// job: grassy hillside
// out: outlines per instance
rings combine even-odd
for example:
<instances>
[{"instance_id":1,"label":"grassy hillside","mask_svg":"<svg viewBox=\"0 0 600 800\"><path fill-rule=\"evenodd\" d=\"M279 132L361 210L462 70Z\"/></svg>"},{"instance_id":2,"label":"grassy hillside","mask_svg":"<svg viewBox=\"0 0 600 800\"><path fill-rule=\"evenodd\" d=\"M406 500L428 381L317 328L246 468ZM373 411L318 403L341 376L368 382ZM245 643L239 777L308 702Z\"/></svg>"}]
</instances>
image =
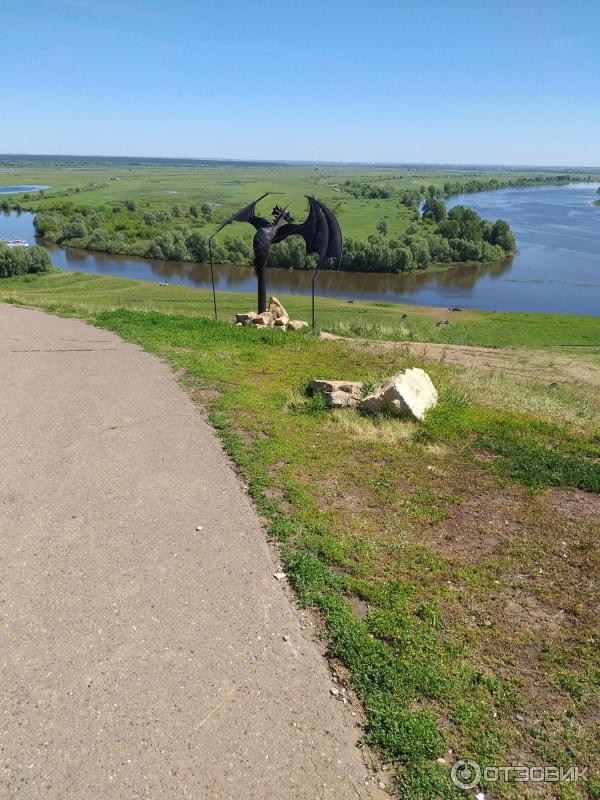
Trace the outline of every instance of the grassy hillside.
<instances>
[{"instance_id":1,"label":"grassy hillside","mask_svg":"<svg viewBox=\"0 0 600 800\"><path fill-rule=\"evenodd\" d=\"M465 369L411 354L407 349L358 348L341 341L320 341L311 335L249 329L207 319L211 298L208 292L103 277L56 273L3 280L1 299L38 305L57 312L83 316L160 356L178 373L183 388L207 410L280 552L300 603L319 612L334 666L358 714L354 692L365 706L364 738L391 768L383 774L406 800L431 800L473 797L451 785L450 768L457 758L472 758L482 765L514 764L585 765L592 769L589 783L536 785L532 795L522 783L481 784L488 798L600 798L599 763L598 578L600 574L600 408L596 387L524 380L475 366ZM384 331L399 337L406 326L415 338L469 338L477 344L539 345L556 340L598 342L598 319L468 312L441 330L435 326L436 310L320 302L321 314L333 324ZM440 402L423 423L361 416L353 409L329 412L305 391L311 377L363 380L370 384L409 365L427 369L440 393ZM251 304L251 298L223 293L218 299L224 316ZM294 315L306 316L306 298L284 298Z\"/></svg>"},{"instance_id":2,"label":"grassy hillside","mask_svg":"<svg viewBox=\"0 0 600 800\"><path fill-rule=\"evenodd\" d=\"M459 312L421 306L386 303L347 302L325 298L317 298L318 322L320 329L346 336L395 341L416 341L491 347L547 347L552 350L566 349L573 354L600 355L600 318L569 315L522 313L501 313L466 310ZM82 315L120 307L213 317L212 295L209 291L176 285L160 286L155 283L76 273L53 272L49 274L5 279L0 284L0 296L57 310L78 310ZM255 305L255 293L217 292L219 318L232 321L236 313L253 309ZM310 320L310 298L306 296L290 296L280 295L281 299L292 318ZM437 325L441 319L448 319L449 325Z\"/></svg>"}]
</instances>

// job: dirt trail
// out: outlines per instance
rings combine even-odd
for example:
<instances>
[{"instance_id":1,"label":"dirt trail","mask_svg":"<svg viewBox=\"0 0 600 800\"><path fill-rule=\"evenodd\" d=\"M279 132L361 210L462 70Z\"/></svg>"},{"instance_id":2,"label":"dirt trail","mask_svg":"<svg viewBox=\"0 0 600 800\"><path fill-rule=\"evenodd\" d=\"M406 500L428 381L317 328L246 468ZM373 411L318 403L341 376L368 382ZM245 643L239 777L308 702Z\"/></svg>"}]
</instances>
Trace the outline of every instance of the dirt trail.
<instances>
[{"instance_id":1,"label":"dirt trail","mask_svg":"<svg viewBox=\"0 0 600 800\"><path fill-rule=\"evenodd\" d=\"M34 800L112 800L116 798L301 800L382 797L356 746L361 733L349 708L330 695L331 677L314 638L273 573L277 571L256 515L212 431L160 361L114 335L79 321L0 304L0 437L0 576L1 752L0 797Z\"/></svg>"},{"instance_id":2,"label":"dirt trail","mask_svg":"<svg viewBox=\"0 0 600 800\"><path fill-rule=\"evenodd\" d=\"M337 336L323 331L319 337L324 340L342 340L356 347L373 347L385 349L403 348L415 355L434 360L441 360L467 368L475 367L492 370L499 370L519 377L539 380L545 382L558 382L580 383L600 387L600 365L579 356L573 357L561 351L512 348L489 348L449 344L363 340Z\"/></svg>"}]
</instances>

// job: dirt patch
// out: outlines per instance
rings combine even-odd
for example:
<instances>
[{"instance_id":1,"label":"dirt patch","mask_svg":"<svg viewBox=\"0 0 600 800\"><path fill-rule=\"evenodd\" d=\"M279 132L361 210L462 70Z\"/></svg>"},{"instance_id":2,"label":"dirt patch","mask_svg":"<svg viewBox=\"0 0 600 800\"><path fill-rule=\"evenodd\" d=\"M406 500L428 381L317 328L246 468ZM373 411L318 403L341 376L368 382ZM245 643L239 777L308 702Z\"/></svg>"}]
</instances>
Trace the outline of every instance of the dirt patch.
<instances>
[{"instance_id":1,"label":"dirt patch","mask_svg":"<svg viewBox=\"0 0 600 800\"><path fill-rule=\"evenodd\" d=\"M486 462L490 462L497 461L500 457L499 455L488 451L483 450L479 450L474 453L474 458L478 461Z\"/></svg>"},{"instance_id":2,"label":"dirt patch","mask_svg":"<svg viewBox=\"0 0 600 800\"><path fill-rule=\"evenodd\" d=\"M492 489L471 495L463 496L461 505L457 507L453 514L439 526L421 531L420 539L428 544L439 554L451 561L458 562L475 563L492 557L503 551L506 542L515 538L522 528L520 506L517 498L506 491L499 489Z\"/></svg>"},{"instance_id":3,"label":"dirt patch","mask_svg":"<svg viewBox=\"0 0 600 800\"><path fill-rule=\"evenodd\" d=\"M296 506L285 498L285 493L279 486L270 486L265 488L264 493L267 498L276 500L283 511L288 514L292 514L296 510Z\"/></svg>"},{"instance_id":4,"label":"dirt patch","mask_svg":"<svg viewBox=\"0 0 600 800\"><path fill-rule=\"evenodd\" d=\"M335 479L323 480L318 482L321 490L317 501L320 508L325 511L332 511L332 510L355 514L363 510L367 507L377 508L379 504L375 498L371 497L369 491L359 494L354 490L353 491Z\"/></svg>"},{"instance_id":5,"label":"dirt patch","mask_svg":"<svg viewBox=\"0 0 600 800\"><path fill-rule=\"evenodd\" d=\"M488 348L462 345L431 343L376 341L356 339L323 333L321 339L346 341L350 346L363 349L369 347L384 350L398 349L423 358L454 364L470 369L475 368L501 372L524 378L535 379L548 383L581 383L600 388L600 366L581 357L573 358L568 354L536 349L506 348Z\"/></svg>"},{"instance_id":6,"label":"dirt patch","mask_svg":"<svg viewBox=\"0 0 600 800\"><path fill-rule=\"evenodd\" d=\"M346 599L353 611L359 619L364 620L367 616L371 609L371 608L367 602L355 596L347 596Z\"/></svg>"},{"instance_id":7,"label":"dirt patch","mask_svg":"<svg viewBox=\"0 0 600 800\"><path fill-rule=\"evenodd\" d=\"M542 601L538 598L516 587L503 591L499 600L501 612L505 619L508 627L515 633L525 631L541 636L555 635L569 623L569 618L565 611L550 604ZM534 648L536 656L541 652L541 643L539 640Z\"/></svg>"},{"instance_id":8,"label":"dirt patch","mask_svg":"<svg viewBox=\"0 0 600 800\"><path fill-rule=\"evenodd\" d=\"M278 460L270 467L269 471L269 475L272 477L276 475L280 472L287 463L285 460Z\"/></svg>"},{"instance_id":9,"label":"dirt patch","mask_svg":"<svg viewBox=\"0 0 600 800\"><path fill-rule=\"evenodd\" d=\"M244 429L240 429L236 428L231 430L231 433L241 440L246 446L250 448L255 444L256 440L252 433Z\"/></svg>"},{"instance_id":10,"label":"dirt patch","mask_svg":"<svg viewBox=\"0 0 600 800\"><path fill-rule=\"evenodd\" d=\"M223 397L223 392L215 389L208 389L198 388L192 390L190 394L195 401L209 401L218 399Z\"/></svg>"},{"instance_id":11,"label":"dirt patch","mask_svg":"<svg viewBox=\"0 0 600 800\"><path fill-rule=\"evenodd\" d=\"M547 490L542 499L550 508L571 520L578 521L600 521L600 495L590 493L576 489L560 487L554 487Z\"/></svg>"}]
</instances>

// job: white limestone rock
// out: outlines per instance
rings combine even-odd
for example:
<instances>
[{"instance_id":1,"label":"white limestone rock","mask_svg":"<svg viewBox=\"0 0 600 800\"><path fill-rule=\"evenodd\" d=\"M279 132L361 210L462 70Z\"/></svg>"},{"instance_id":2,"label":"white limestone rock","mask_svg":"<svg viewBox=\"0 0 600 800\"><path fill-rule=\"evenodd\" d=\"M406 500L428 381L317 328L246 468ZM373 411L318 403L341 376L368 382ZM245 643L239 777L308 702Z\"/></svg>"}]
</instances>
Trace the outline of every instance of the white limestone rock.
<instances>
[{"instance_id":1,"label":"white limestone rock","mask_svg":"<svg viewBox=\"0 0 600 800\"><path fill-rule=\"evenodd\" d=\"M409 368L400 373L385 380L377 386L373 393L362 400L358 406L361 411L367 413L375 413L388 412L398 416L409 414L418 420L423 421L426 412L437 404L438 394L429 376L424 370L417 368Z\"/></svg>"}]
</instances>

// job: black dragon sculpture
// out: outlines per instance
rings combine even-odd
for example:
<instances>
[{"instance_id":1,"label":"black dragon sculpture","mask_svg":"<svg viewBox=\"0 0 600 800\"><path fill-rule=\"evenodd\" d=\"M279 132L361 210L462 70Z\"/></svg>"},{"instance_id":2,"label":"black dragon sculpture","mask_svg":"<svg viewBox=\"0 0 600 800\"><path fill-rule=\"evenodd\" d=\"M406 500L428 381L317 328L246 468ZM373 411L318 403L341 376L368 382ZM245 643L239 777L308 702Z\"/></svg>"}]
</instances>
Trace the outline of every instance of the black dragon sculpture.
<instances>
[{"instance_id":1,"label":"black dragon sculpture","mask_svg":"<svg viewBox=\"0 0 600 800\"><path fill-rule=\"evenodd\" d=\"M224 227L234 222L246 222L252 225L256 230L253 241L254 267L257 277L258 314L266 310L266 264L271 246L280 242L292 235L299 235L304 239L306 246L306 254L316 254L318 258L318 265L313 278L313 328L314 326L314 282L319 269L329 260L337 261L338 269L342 254L343 244L341 229L335 216L329 208L313 197L307 195L309 211L306 221L296 224L286 208L280 208L278 204L273 208L271 221L256 214L256 208L259 202L270 194L266 193L225 220L209 238L209 244L212 274L212 255L211 240ZM213 298L214 294L214 276L213 278Z\"/></svg>"}]
</instances>

